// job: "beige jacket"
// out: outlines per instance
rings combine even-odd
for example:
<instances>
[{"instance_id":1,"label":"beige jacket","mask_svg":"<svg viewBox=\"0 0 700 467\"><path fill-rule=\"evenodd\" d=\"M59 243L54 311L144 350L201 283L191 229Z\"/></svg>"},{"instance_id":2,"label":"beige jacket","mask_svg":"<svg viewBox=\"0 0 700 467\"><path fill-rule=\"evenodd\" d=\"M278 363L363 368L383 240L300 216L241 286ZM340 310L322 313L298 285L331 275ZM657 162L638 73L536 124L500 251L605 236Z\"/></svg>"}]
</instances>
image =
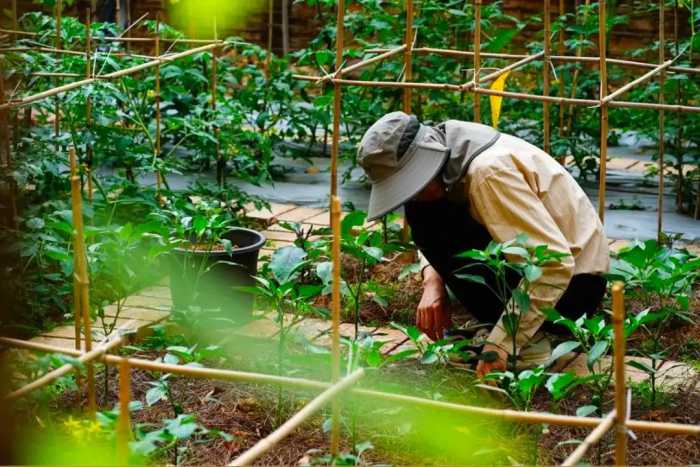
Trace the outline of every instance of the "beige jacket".
<instances>
[{"instance_id":1,"label":"beige jacket","mask_svg":"<svg viewBox=\"0 0 700 467\"><path fill-rule=\"evenodd\" d=\"M540 310L555 306L574 274L586 273L599 274L607 272L609 267L609 254L608 243L598 216L586 194L565 168L545 152L519 138L502 134L495 144L475 158L464 177L463 187L472 217L487 228L495 241L502 242L510 240L520 233L526 234L530 246L547 244L551 250L570 254L559 263L543 267L543 274L533 285L531 292L531 308L521 319L516 341L519 349L529 342L545 320ZM489 342L500 346L507 351L512 351L511 340L502 326L502 317L489 335ZM448 144L450 137L448 121ZM422 258L423 265L428 263Z\"/></svg>"}]
</instances>

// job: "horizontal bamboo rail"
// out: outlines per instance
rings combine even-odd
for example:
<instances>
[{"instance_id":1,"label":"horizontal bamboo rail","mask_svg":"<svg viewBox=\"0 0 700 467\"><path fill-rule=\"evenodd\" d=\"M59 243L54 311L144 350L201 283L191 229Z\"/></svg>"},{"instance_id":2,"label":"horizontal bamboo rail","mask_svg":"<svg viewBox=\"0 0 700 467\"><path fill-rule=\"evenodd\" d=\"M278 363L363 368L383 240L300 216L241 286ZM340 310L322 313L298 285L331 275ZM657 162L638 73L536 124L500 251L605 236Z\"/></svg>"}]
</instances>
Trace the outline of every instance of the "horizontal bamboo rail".
<instances>
[{"instance_id":1,"label":"horizontal bamboo rail","mask_svg":"<svg viewBox=\"0 0 700 467\"><path fill-rule=\"evenodd\" d=\"M3 398L6 400L14 400L24 396L33 391L41 388L49 384L55 380L67 374L76 368L73 364L66 364L48 373L28 384L8 394ZM107 352L122 345L125 340L120 336L105 344L86 353L78 352L78 363L85 364L101 358ZM59 353L66 353L62 348Z\"/></svg>"},{"instance_id":2,"label":"horizontal bamboo rail","mask_svg":"<svg viewBox=\"0 0 700 467\"><path fill-rule=\"evenodd\" d=\"M48 47L7 47L3 48L0 48L0 54L9 53L50 53L68 55L85 56L85 52L76 50L64 49L59 49ZM92 55L106 55L123 58L125 57L146 59L150 60L158 57L156 57L149 55L138 54L122 52L108 52L94 51Z\"/></svg>"},{"instance_id":3,"label":"horizontal bamboo rail","mask_svg":"<svg viewBox=\"0 0 700 467\"><path fill-rule=\"evenodd\" d=\"M407 47L405 43L403 45L396 48L390 50L382 54L364 60L347 67L339 69L334 75L328 75L331 76L339 77L370 65L384 60L394 55L396 55L405 51ZM328 78L324 76L322 80Z\"/></svg>"},{"instance_id":4,"label":"horizontal bamboo rail","mask_svg":"<svg viewBox=\"0 0 700 467\"><path fill-rule=\"evenodd\" d=\"M428 54L433 53L443 55L461 57L473 57L475 52L450 49L445 49L425 47L412 48L415 53ZM608 57L604 60L609 64L635 68L654 68L658 66L657 64ZM599 63L599 57L588 56L553 55L549 57L552 61L565 62L574 62ZM508 59L520 59L528 57L528 54L517 54L480 52L481 58ZM677 66L671 66L668 70L680 73L700 74L700 68ZM366 50L367 53L380 53L391 49L383 48L375 48Z\"/></svg>"},{"instance_id":5,"label":"horizontal bamboo rail","mask_svg":"<svg viewBox=\"0 0 700 467\"><path fill-rule=\"evenodd\" d=\"M208 51L221 46L218 44L211 44L170 55L164 55L151 61L128 68L92 78L85 79L64 85L14 101L1 105L0 109L7 108L15 108L24 106L43 99L75 89L99 80L120 78L156 66L183 58L198 53Z\"/></svg>"},{"instance_id":6,"label":"horizontal bamboo rail","mask_svg":"<svg viewBox=\"0 0 700 467\"><path fill-rule=\"evenodd\" d=\"M435 410L443 410L498 419L504 421L596 428L604 419L593 417L583 417L536 412L523 412L515 410L486 408L432 400L416 397L365 389L351 389L350 393L358 396L395 403L403 403ZM129 358L128 364L133 368L173 374L193 378L204 378L251 383L280 385L302 389L324 390L330 387L330 383L300 378L295 378L231 370L203 368L167 364L143 359ZM648 432L661 432L673 434L700 436L700 426L658 422L628 420L625 425L632 430ZM81 351L15 339L0 337L0 343L14 347L47 352L52 352L75 356L81 356ZM113 366L120 365L124 358L112 355L103 355L97 359Z\"/></svg>"},{"instance_id":7,"label":"horizontal bamboo rail","mask_svg":"<svg viewBox=\"0 0 700 467\"><path fill-rule=\"evenodd\" d=\"M92 41L124 42L155 42L156 38L154 37L93 37ZM186 44L223 44L222 40L177 38L160 38L161 41L166 42L176 42ZM44 36L44 34L31 32L0 28L0 33L4 33L29 37L35 37ZM54 37L54 34L48 34L44 37ZM124 32L128 32L127 28Z\"/></svg>"},{"instance_id":8,"label":"horizontal bamboo rail","mask_svg":"<svg viewBox=\"0 0 700 467\"><path fill-rule=\"evenodd\" d=\"M615 422L616 413L614 410L609 413L597 427L589 433L589 434L584 440L569 456L562 464L562 467L568 467L577 465L582 458L590 448L600 440L612 427Z\"/></svg>"},{"instance_id":9,"label":"horizontal bamboo rail","mask_svg":"<svg viewBox=\"0 0 700 467\"><path fill-rule=\"evenodd\" d=\"M229 464L229 466L243 466L250 465L280 442L313 415L326 405L334 398L357 382L364 374L364 370L360 368L331 386L306 405L287 421L269 435L259 441L252 447Z\"/></svg>"}]
</instances>

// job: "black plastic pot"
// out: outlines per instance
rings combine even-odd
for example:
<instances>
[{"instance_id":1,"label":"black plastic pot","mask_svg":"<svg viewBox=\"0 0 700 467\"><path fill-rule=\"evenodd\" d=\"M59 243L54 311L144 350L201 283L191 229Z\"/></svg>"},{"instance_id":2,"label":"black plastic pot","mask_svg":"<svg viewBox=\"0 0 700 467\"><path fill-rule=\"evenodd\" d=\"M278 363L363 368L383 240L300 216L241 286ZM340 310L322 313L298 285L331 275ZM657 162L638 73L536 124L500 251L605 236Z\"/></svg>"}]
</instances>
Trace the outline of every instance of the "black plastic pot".
<instances>
[{"instance_id":1,"label":"black plastic pot","mask_svg":"<svg viewBox=\"0 0 700 467\"><path fill-rule=\"evenodd\" d=\"M235 227L221 237L230 240L234 247L230 255L224 251L213 251L209 252L176 248L170 255L170 285L174 312L190 312L197 309L201 317L209 321L239 323L250 320L252 313L253 295L236 289L242 286L252 286L255 282L253 277L257 272L257 266L259 251L266 241L265 237L259 232L249 229Z\"/></svg>"}]
</instances>

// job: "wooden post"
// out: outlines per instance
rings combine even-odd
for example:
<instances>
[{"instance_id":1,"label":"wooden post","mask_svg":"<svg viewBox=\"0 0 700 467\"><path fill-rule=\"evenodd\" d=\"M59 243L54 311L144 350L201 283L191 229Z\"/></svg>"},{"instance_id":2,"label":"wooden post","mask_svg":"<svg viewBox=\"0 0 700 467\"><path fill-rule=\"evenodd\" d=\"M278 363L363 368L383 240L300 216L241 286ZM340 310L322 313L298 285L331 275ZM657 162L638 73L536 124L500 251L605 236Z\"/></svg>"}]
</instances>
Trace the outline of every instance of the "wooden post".
<instances>
[{"instance_id":1,"label":"wooden post","mask_svg":"<svg viewBox=\"0 0 700 467\"><path fill-rule=\"evenodd\" d=\"M71 147L69 151L70 159L73 226L74 230L74 254L76 258L75 263L78 268L74 272L74 283L78 285L78 291L79 301L79 308L82 314L85 345L85 351L89 353L92 349L92 344L89 297L89 280L84 235L82 211L82 196L75 148ZM92 363L87 363L87 376L88 408L90 415L94 416L96 408L94 377L94 367Z\"/></svg>"},{"instance_id":2,"label":"wooden post","mask_svg":"<svg viewBox=\"0 0 700 467\"><path fill-rule=\"evenodd\" d=\"M482 0L474 0L475 27L474 34L474 90L475 90L479 87L479 83L481 63L481 8ZM474 121L477 122L481 122L481 117L480 94L474 91Z\"/></svg>"},{"instance_id":3,"label":"wooden post","mask_svg":"<svg viewBox=\"0 0 700 467\"><path fill-rule=\"evenodd\" d=\"M94 153L92 142L89 140L86 145L86 166L87 188L87 199L91 205L93 201L93 186L92 173ZM92 42L91 28L92 22L91 18L92 12L88 7L86 14L86 79L92 78L92 69L91 40ZM92 114L93 102L92 96L88 96L86 100L86 124L88 133L92 134L93 124Z\"/></svg>"},{"instance_id":4,"label":"wooden post","mask_svg":"<svg viewBox=\"0 0 700 467\"><path fill-rule=\"evenodd\" d=\"M615 432L615 465L626 465L627 436L626 429L627 408L626 391L625 357L624 312L624 285L620 282L615 282L612 287L613 312L614 342L615 406L616 417Z\"/></svg>"},{"instance_id":5,"label":"wooden post","mask_svg":"<svg viewBox=\"0 0 700 467\"><path fill-rule=\"evenodd\" d=\"M161 82L160 63L155 66L154 72L155 80L155 89L154 93L155 103L155 119L156 123L154 147L154 159L160 164L161 148L161 98L160 94L161 86ZM160 12L158 12L156 18L155 54L156 57L160 57ZM161 169L157 166L156 173L156 182L158 194L160 191L163 183Z\"/></svg>"},{"instance_id":6,"label":"wooden post","mask_svg":"<svg viewBox=\"0 0 700 467\"><path fill-rule=\"evenodd\" d=\"M664 198L665 178L664 180L665 160L665 112L661 108L658 115L659 134L658 149L658 175L657 226L657 239L660 244L663 233L663 220ZM665 4L664 0L659 0L659 65L665 63ZM659 104L664 104L665 100L664 89L666 72L663 68L659 75ZM682 173L682 165L678 170ZM681 85L679 80L678 85Z\"/></svg>"},{"instance_id":7,"label":"wooden post","mask_svg":"<svg viewBox=\"0 0 700 467\"><path fill-rule=\"evenodd\" d=\"M128 465L129 457L129 442L131 438L131 427L129 406L131 399L131 371L128 359L122 359L119 365L119 414L117 432L117 460L120 465Z\"/></svg>"},{"instance_id":8,"label":"wooden post","mask_svg":"<svg viewBox=\"0 0 700 467\"><path fill-rule=\"evenodd\" d=\"M543 95L548 97L550 92L551 42L551 23L550 0L544 0L544 29L543 48L544 52L543 63ZM543 102L543 149L546 153L550 153L551 140L550 105L548 102Z\"/></svg>"},{"instance_id":9,"label":"wooden post","mask_svg":"<svg viewBox=\"0 0 700 467\"><path fill-rule=\"evenodd\" d=\"M608 127L608 104L602 101L607 94L607 72L606 53L607 49L606 38L606 0L599 0L599 34L598 36L599 48L600 91L599 96L601 102L600 109L600 150L599 173L598 208L598 213L602 222L604 222L605 212L606 185L607 149Z\"/></svg>"},{"instance_id":10,"label":"wooden post","mask_svg":"<svg viewBox=\"0 0 700 467\"><path fill-rule=\"evenodd\" d=\"M330 192L331 196L337 196L338 192L337 170L338 160L340 152L340 124L342 100L342 88L340 82L334 81L334 98L333 129L331 155L331 188ZM336 38L336 50L335 71L337 72L341 69L343 61L344 41L344 28L345 0L338 0L337 7Z\"/></svg>"},{"instance_id":11,"label":"wooden post","mask_svg":"<svg viewBox=\"0 0 700 467\"><path fill-rule=\"evenodd\" d=\"M340 367L340 334L339 330L340 320L341 298L340 288L341 282L341 262L340 239L340 228L341 206L340 200L337 196L333 196L331 204L331 223L333 239L332 250L332 271L333 275L331 313L332 320L331 347L332 368L331 381L335 383L340 379L341 372ZM340 429L340 405L335 399L332 404L331 454L336 455L339 449Z\"/></svg>"}]
</instances>

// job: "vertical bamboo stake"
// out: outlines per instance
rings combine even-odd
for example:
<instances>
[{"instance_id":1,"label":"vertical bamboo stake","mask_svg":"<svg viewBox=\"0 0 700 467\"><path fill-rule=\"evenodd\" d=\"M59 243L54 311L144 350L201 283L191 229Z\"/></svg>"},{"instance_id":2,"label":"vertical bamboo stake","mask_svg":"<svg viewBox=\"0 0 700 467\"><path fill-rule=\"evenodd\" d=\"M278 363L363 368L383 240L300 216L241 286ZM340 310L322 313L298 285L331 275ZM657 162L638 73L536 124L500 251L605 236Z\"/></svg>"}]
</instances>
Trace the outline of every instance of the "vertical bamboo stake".
<instances>
[{"instance_id":1,"label":"vertical bamboo stake","mask_svg":"<svg viewBox=\"0 0 700 467\"><path fill-rule=\"evenodd\" d=\"M339 146L340 134L340 125L342 98L342 89L340 83L334 81L334 100L333 129L331 155L331 196L337 196L338 192L337 169L338 161L340 150ZM343 60L344 42L344 30L345 0L338 0L337 7L336 40L336 50L335 71L341 70Z\"/></svg>"},{"instance_id":2,"label":"vertical bamboo stake","mask_svg":"<svg viewBox=\"0 0 700 467\"><path fill-rule=\"evenodd\" d=\"M62 32L62 0L57 0L55 6L55 27L56 31L55 44L55 48L59 50L62 48L62 40L61 36ZM57 94L55 98L54 113L54 130L57 141L57 151L61 147L58 143L58 139L60 135L61 120L60 117L60 98ZM56 88L59 84L59 80L57 77L54 81ZM58 61L62 61L61 55L59 53Z\"/></svg>"},{"instance_id":3,"label":"vertical bamboo stake","mask_svg":"<svg viewBox=\"0 0 700 467\"><path fill-rule=\"evenodd\" d=\"M661 242L663 230L664 187L665 151L665 112L660 108L658 116L659 133L658 160L658 172L657 231L657 240ZM665 62L665 5L664 0L659 0L659 64ZM664 91L665 80L666 74L665 70L661 70L659 77L659 104L664 104L665 100ZM682 165L679 170L682 171Z\"/></svg>"},{"instance_id":4,"label":"vertical bamboo stake","mask_svg":"<svg viewBox=\"0 0 700 467\"><path fill-rule=\"evenodd\" d=\"M160 63L154 67L155 85L155 90L154 94L155 102L155 117L156 123L154 149L154 158L158 164L160 163L161 149L161 108L160 95L161 85L160 81L161 77L160 68ZM160 57L160 12L158 12L156 18L155 54L156 57ZM160 192L162 185L162 176L160 167L157 167L156 174L156 179L157 191Z\"/></svg>"},{"instance_id":5,"label":"vertical bamboo stake","mask_svg":"<svg viewBox=\"0 0 700 467\"><path fill-rule=\"evenodd\" d=\"M613 312L614 342L615 349L614 356L615 388L615 408L616 414L615 437L615 465L626 465L627 436L626 429L627 410L626 391L625 360L625 352L624 317L625 313L624 308L624 285L620 282L615 282L612 287Z\"/></svg>"},{"instance_id":6,"label":"vertical bamboo stake","mask_svg":"<svg viewBox=\"0 0 700 467\"><path fill-rule=\"evenodd\" d=\"M289 53L289 14L289 0L281 0L281 12L282 44L283 54L286 55Z\"/></svg>"},{"instance_id":7,"label":"vertical bamboo stake","mask_svg":"<svg viewBox=\"0 0 700 467\"><path fill-rule=\"evenodd\" d=\"M270 67L272 55L273 29L274 0L268 0L268 13L267 36L267 53L265 63L265 74L268 80L270 79Z\"/></svg>"},{"instance_id":8,"label":"vertical bamboo stake","mask_svg":"<svg viewBox=\"0 0 700 467\"><path fill-rule=\"evenodd\" d=\"M126 28L130 28L131 24L132 20L131 11L131 0L126 0L125 4ZM126 46L127 52L131 54L131 42L127 40ZM127 38L132 38L132 33L131 28L127 32Z\"/></svg>"},{"instance_id":9,"label":"vertical bamboo stake","mask_svg":"<svg viewBox=\"0 0 700 467\"><path fill-rule=\"evenodd\" d=\"M18 25L18 17L17 4L17 0L12 0L11 6L12 24L12 28L15 32L19 30ZM14 33L12 36L12 42L16 45L17 40L18 36Z\"/></svg>"},{"instance_id":10,"label":"vertical bamboo stake","mask_svg":"<svg viewBox=\"0 0 700 467\"><path fill-rule=\"evenodd\" d=\"M226 182L226 168L224 160L220 150L220 130L217 124L216 126L217 110L218 68L218 54L219 48L212 49L211 82L211 99L212 118L215 140L215 155L217 162L217 180L220 187L224 187ZM218 40L218 27L216 15L214 15L213 22L213 28L214 40Z\"/></svg>"},{"instance_id":11,"label":"vertical bamboo stake","mask_svg":"<svg viewBox=\"0 0 700 467\"><path fill-rule=\"evenodd\" d=\"M333 276L331 312L332 316L331 350L332 366L332 381L335 382L339 381L341 373L340 368L340 336L339 332L341 300L340 287L341 280L340 247L340 228L341 206L340 200L337 196L333 196L331 203L331 223L333 239L332 252L332 270ZM340 429L340 407L337 400L333 400L332 407L331 454L336 455L339 449Z\"/></svg>"},{"instance_id":12,"label":"vertical bamboo stake","mask_svg":"<svg viewBox=\"0 0 700 467\"><path fill-rule=\"evenodd\" d=\"M117 459L120 465L127 465L129 458L129 443L131 436L131 429L129 405L131 400L131 377L129 359L123 358L119 365L119 415L117 433Z\"/></svg>"},{"instance_id":13,"label":"vertical bamboo stake","mask_svg":"<svg viewBox=\"0 0 700 467\"><path fill-rule=\"evenodd\" d=\"M413 0L406 0L406 20L405 43L406 46L404 54L404 82L410 82L413 78L413 49L414 33L413 29L414 11L414 7ZM403 111L408 114L412 114L412 89L408 87L404 89L403 98ZM410 230L405 217L404 216L401 235L404 242L409 242Z\"/></svg>"},{"instance_id":14,"label":"vertical bamboo stake","mask_svg":"<svg viewBox=\"0 0 700 467\"><path fill-rule=\"evenodd\" d=\"M560 25L558 35L558 55L565 55L565 33L564 28L566 16L565 0L559 0L559 11ZM559 136L564 137L564 103L560 101L559 110ZM560 75L557 76L559 87L559 97L564 98L565 91L563 77L560 70ZM565 157L562 157L560 161L563 165L565 161Z\"/></svg>"},{"instance_id":15,"label":"vertical bamboo stake","mask_svg":"<svg viewBox=\"0 0 700 467\"><path fill-rule=\"evenodd\" d=\"M481 62L480 50L481 46L481 8L482 0L474 0L475 27L474 34L474 89L478 88L479 85ZM481 117L480 94L474 91L474 122L481 122Z\"/></svg>"},{"instance_id":16,"label":"vertical bamboo stake","mask_svg":"<svg viewBox=\"0 0 700 467\"><path fill-rule=\"evenodd\" d=\"M85 244L82 211L82 200L75 148L71 147L69 150L70 160L72 208L74 231L74 249L75 261L77 268L74 272L75 283L79 286L79 301L83 322L85 346L85 352L92 351L92 342L89 303L89 282ZM90 415L94 416L96 408L94 377L94 367L93 363L86 363L87 373L88 407Z\"/></svg>"},{"instance_id":17,"label":"vertical bamboo stake","mask_svg":"<svg viewBox=\"0 0 700 467\"><path fill-rule=\"evenodd\" d=\"M607 70L606 53L607 49L606 38L606 0L599 0L599 34L598 38L599 46L600 91L599 96L601 102L600 109L600 150L599 173L598 208L599 217L604 223L605 211L606 185L607 149L608 125L608 107L607 103L603 103L602 100L607 94Z\"/></svg>"},{"instance_id":18,"label":"vertical bamboo stake","mask_svg":"<svg viewBox=\"0 0 700 467\"><path fill-rule=\"evenodd\" d=\"M544 51L543 64L543 95L548 96L550 92L551 40L551 25L550 0L544 0L544 42L543 46ZM548 102L543 102L543 124L544 128L543 135L543 148L546 153L550 153L551 140L550 105Z\"/></svg>"},{"instance_id":19,"label":"vertical bamboo stake","mask_svg":"<svg viewBox=\"0 0 700 467\"><path fill-rule=\"evenodd\" d=\"M92 179L93 153L92 141L88 141L86 147L86 165L87 187L87 199L91 205L93 201L93 183ZM92 67L91 44L92 37L91 34L91 11L88 7L86 15L86 78L92 78ZM92 111L93 101L92 96L88 96L86 100L86 123L88 132L92 134Z\"/></svg>"},{"instance_id":20,"label":"vertical bamboo stake","mask_svg":"<svg viewBox=\"0 0 700 467\"><path fill-rule=\"evenodd\" d=\"M334 94L333 127L331 155L331 176L330 205L333 240L332 245L333 276L332 291L332 382L338 381L340 377L339 319L340 313L340 277L341 273L340 254L340 200L338 196L337 168L340 149L340 124L342 100L342 85L334 81ZM344 45L344 26L345 0L338 0L337 5L336 38L336 49L335 72L342 68ZM334 457L338 453L340 440L340 408L338 402L334 400L332 406L331 453Z\"/></svg>"},{"instance_id":21,"label":"vertical bamboo stake","mask_svg":"<svg viewBox=\"0 0 700 467\"><path fill-rule=\"evenodd\" d=\"M0 163L4 168L9 170L10 160L11 158L10 153L11 149L10 145L9 124L9 111L5 109L0 109ZM0 62L0 104L4 104L6 99L5 98L6 89L5 80L5 71L4 62Z\"/></svg>"}]
</instances>

